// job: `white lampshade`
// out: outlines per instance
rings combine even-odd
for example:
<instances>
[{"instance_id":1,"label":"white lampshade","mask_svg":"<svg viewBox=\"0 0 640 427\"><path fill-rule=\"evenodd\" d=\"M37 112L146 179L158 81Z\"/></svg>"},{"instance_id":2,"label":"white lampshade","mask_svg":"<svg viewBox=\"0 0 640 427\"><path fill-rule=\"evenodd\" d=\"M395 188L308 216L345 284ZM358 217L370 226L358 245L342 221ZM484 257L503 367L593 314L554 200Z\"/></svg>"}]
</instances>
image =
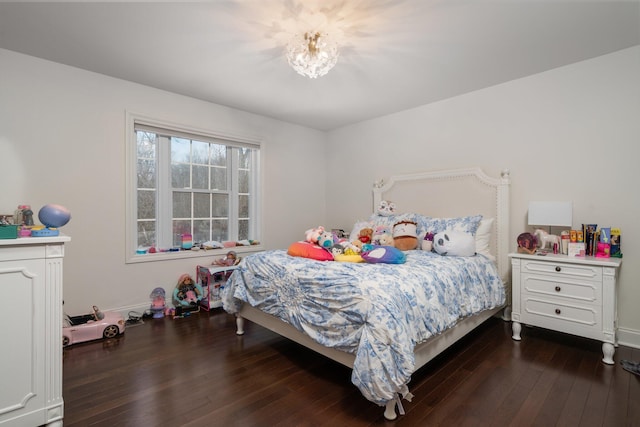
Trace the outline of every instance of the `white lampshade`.
<instances>
[{"instance_id":1,"label":"white lampshade","mask_svg":"<svg viewBox=\"0 0 640 427\"><path fill-rule=\"evenodd\" d=\"M528 224L536 226L572 226L572 202L539 201L537 202L530 202L528 210Z\"/></svg>"}]
</instances>

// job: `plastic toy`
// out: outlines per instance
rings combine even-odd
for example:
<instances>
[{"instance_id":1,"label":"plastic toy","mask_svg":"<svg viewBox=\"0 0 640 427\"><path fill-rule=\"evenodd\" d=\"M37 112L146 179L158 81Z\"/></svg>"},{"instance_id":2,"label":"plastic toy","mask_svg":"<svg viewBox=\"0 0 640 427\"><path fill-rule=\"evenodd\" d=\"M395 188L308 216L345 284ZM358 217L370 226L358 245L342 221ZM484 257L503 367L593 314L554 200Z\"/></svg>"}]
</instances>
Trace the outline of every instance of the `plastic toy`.
<instances>
[{"instance_id":1,"label":"plastic toy","mask_svg":"<svg viewBox=\"0 0 640 427\"><path fill-rule=\"evenodd\" d=\"M152 301L150 309L153 318L163 318L165 314L165 291L162 287L157 287L151 292L150 297Z\"/></svg>"},{"instance_id":2,"label":"plastic toy","mask_svg":"<svg viewBox=\"0 0 640 427\"><path fill-rule=\"evenodd\" d=\"M175 289L174 288L173 295L174 305L177 307L196 308L203 295L203 290L200 284L196 283L189 274L186 273L181 275Z\"/></svg>"},{"instance_id":3,"label":"plastic toy","mask_svg":"<svg viewBox=\"0 0 640 427\"><path fill-rule=\"evenodd\" d=\"M122 315L117 312L102 312L94 305L92 313L78 316L66 316L63 320L63 346L67 346L78 343L105 338L107 340L125 332L125 321Z\"/></svg>"},{"instance_id":4,"label":"plastic toy","mask_svg":"<svg viewBox=\"0 0 640 427\"><path fill-rule=\"evenodd\" d=\"M229 251L224 258L215 260L213 261L212 265L225 266L232 266L237 264L240 262L240 258L237 255L235 251Z\"/></svg>"},{"instance_id":5,"label":"plastic toy","mask_svg":"<svg viewBox=\"0 0 640 427\"><path fill-rule=\"evenodd\" d=\"M54 227L57 228L61 227L67 224L71 218L71 215L68 209L62 206L54 204L47 204L41 208L38 214L38 218L42 224L50 228Z\"/></svg>"},{"instance_id":6,"label":"plastic toy","mask_svg":"<svg viewBox=\"0 0 640 427\"><path fill-rule=\"evenodd\" d=\"M542 229L536 229L534 233L535 236L540 249L543 250L547 249L547 246L550 250L555 246L553 245L557 244L559 248L561 244L561 240L559 236L550 234L546 231Z\"/></svg>"}]
</instances>

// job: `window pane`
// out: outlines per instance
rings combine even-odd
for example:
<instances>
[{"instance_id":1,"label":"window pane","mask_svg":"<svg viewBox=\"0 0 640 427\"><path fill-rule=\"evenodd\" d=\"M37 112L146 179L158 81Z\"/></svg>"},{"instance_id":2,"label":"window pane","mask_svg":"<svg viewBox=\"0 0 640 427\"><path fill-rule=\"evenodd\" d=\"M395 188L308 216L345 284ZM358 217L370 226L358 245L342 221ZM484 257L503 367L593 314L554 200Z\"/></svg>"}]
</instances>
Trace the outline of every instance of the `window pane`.
<instances>
[{"instance_id":1,"label":"window pane","mask_svg":"<svg viewBox=\"0 0 640 427\"><path fill-rule=\"evenodd\" d=\"M182 234L191 234L191 221L187 220L173 220L173 235L174 237L173 242L173 246L181 247L182 243Z\"/></svg>"},{"instance_id":2,"label":"window pane","mask_svg":"<svg viewBox=\"0 0 640 427\"><path fill-rule=\"evenodd\" d=\"M147 247L154 246L156 241L155 230L156 225L155 221L141 221L137 223L138 233L138 247Z\"/></svg>"},{"instance_id":3,"label":"window pane","mask_svg":"<svg viewBox=\"0 0 640 427\"><path fill-rule=\"evenodd\" d=\"M198 141L192 141L192 163L204 165L208 165L209 155L209 143Z\"/></svg>"},{"instance_id":4,"label":"window pane","mask_svg":"<svg viewBox=\"0 0 640 427\"><path fill-rule=\"evenodd\" d=\"M211 167L211 190L223 191L227 191L227 168L215 167Z\"/></svg>"},{"instance_id":5,"label":"window pane","mask_svg":"<svg viewBox=\"0 0 640 427\"><path fill-rule=\"evenodd\" d=\"M137 186L140 188L156 188L156 165L155 160L143 159L138 159L137 168Z\"/></svg>"},{"instance_id":6,"label":"window pane","mask_svg":"<svg viewBox=\"0 0 640 427\"><path fill-rule=\"evenodd\" d=\"M190 164L178 164L172 163L171 170L172 188L190 188Z\"/></svg>"},{"instance_id":7,"label":"window pane","mask_svg":"<svg viewBox=\"0 0 640 427\"><path fill-rule=\"evenodd\" d=\"M241 218L245 218L249 217L249 197L245 195L240 195L238 198L239 208L238 206L239 211L238 216Z\"/></svg>"},{"instance_id":8,"label":"window pane","mask_svg":"<svg viewBox=\"0 0 640 427\"><path fill-rule=\"evenodd\" d=\"M193 243L203 243L211 240L210 237L210 230L211 220L194 220L193 239Z\"/></svg>"},{"instance_id":9,"label":"window pane","mask_svg":"<svg viewBox=\"0 0 640 427\"><path fill-rule=\"evenodd\" d=\"M213 202L213 208L212 217L220 218L224 218L228 217L229 207L229 199L227 194L212 194Z\"/></svg>"},{"instance_id":10,"label":"window pane","mask_svg":"<svg viewBox=\"0 0 640 427\"><path fill-rule=\"evenodd\" d=\"M171 162L177 162L190 163L190 140L182 138L172 137L171 140Z\"/></svg>"},{"instance_id":11,"label":"window pane","mask_svg":"<svg viewBox=\"0 0 640 427\"><path fill-rule=\"evenodd\" d=\"M253 150L252 150L248 148L240 148L239 151L239 168L244 169L249 169L250 167L251 155Z\"/></svg>"},{"instance_id":12,"label":"window pane","mask_svg":"<svg viewBox=\"0 0 640 427\"><path fill-rule=\"evenodd\" d=\"M249 221L247 220L239 220L238 223L239 228L238 235L238 239L241 240L250 239L250 236L248 235L249 225Z\"/></svg>"},{"instance_id":13,"label":"window pane","mask_svg":"<svg viewBox=\"0 0 640 427\"><path fill-rule=\"evenodd\" d=\"M192 187L195 189L208 189L208 178L209 166L204 166L194 165L192 168Z\"/></svg>"},{"instance_id":14,"label":"window pane","mask_svg":"<svg viewBox=\"0 0 640 427\"><path fill-rule=\"evenodd\" d=\"M173 218L191 218L191 193L185 192L173 192Z\"/></svg>"},{"instance_id":15,"label":"window pane","mask_svg":"<svg viewBox=\"0 0 640 427\"><path fill-rule=\"evenodd\" d=\"M228 220L215 220L211 222L213 226L212 235L212 240L218 241L222 242L228 240Z\"/></svg>"},{"instance_id":16,"label":"window pane","mask_svg":"<svg viewBox=\"0 0 640 427\"><path fill-rule=\"evenodd\" d=\"M241 193L249 193L249 173L251 173L247 170L239 170L238 172L239 190L237 190Z\"/></svg>"},{"instance_id":17,"label":"window pane","mask_svg":"<svg viewBox=\"0 0 640 427\"><path fill-rule=\"evenodd\" d=\"M210 193L194 193L193 197L194 203L194 218L211 218L210 201Z\"/></svg>"},{"instance_id":18,"label":"window pane","mask_svg":"<svg viewBox=\"0 0 640 427\"><path fill-rule=\"evenodd\" d=\"M138 219L155 219L156 215L156 191L150 190L138 190L137 197L137 203Z\"/></svg>"},{"instance_id":19,"label":"window pane","mask_svg":"<svg viewBox=\"0 0 640 427\"><path fill-rule=\"evenodd\" d=\"M136 132L137 140L137 154L138 158L154 159L156 158L157 136L155 133L139 131Z\"/></svg>"},{"instance_id":20,"label":"window pane","mask_svg":"<svg viewBox=\"0 0 640 427\"><path fill-rule=\"evenodd\" d=\"M211 154L211 160L210 164L217 166L226 166L227 162L227 148L225 145L215 144L210 144Z\"/></svg>"}]
</instances>

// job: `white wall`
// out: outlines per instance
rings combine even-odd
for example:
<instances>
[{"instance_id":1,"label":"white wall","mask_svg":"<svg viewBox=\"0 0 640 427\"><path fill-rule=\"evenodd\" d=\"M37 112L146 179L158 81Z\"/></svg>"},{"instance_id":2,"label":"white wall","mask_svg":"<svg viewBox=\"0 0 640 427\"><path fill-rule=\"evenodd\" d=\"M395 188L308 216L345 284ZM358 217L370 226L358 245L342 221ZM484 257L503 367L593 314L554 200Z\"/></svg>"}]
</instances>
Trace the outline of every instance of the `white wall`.
<instances>
[{"instance_id":1,"label":"white wall","mask_svg":"<svg viewBox=\"0 0 640 427\"><path fill-rule=\"evenodd\" d=\"M511 234L515 249L515 237L525 229L528 200L573 200L575 228L585 222L621 227L624 257L619 290L620 341L640 347L640 302L639 226L635 217L640 213L640 199L637 194L640 124L640 46L616 53L403 112L350 126L326 134L248 113L184 97L0 49L0 177L3 183L0 200L0 213L11 213L19 203L29 203L36 209L47 203L61 203L72 210L73 219L62 231L72 237L65 261L65 310L70 314L82 313L95 303L103 309L147 306L150 290L159 285L171 292L179 275L212 258L133 264L124 264L125 177L124 164L125 110L197 127L261 137L265 140L265 224L263 240L268 248L283 248L301 236L305 229L319 224L349 229L355 220L370 215L372 181L393 174L478 165L494 176L504 168L512 170ZM306 158L317 157L322 150L329 166L327 181L299 179L306 175Z\"/></svg>"},{"instance_id":2,"label":"white wall","mask_svg":"<svg viewBox=\"0 0 640 427\"><path fill-rule=\"evenodd\" d=\"M640 198L637 187L640 177L640 46L615 53L439 102L339 129L328 134L327 163L337 170L352 170L347 176L329 174L328 179L327 220L325 225L349 229L354 220L368 216L371 211L371 186L374 180L391 175L428 170L479 166L495 177L505 168L510 169L512 178L510 227L514 251L517 234L527 230L527 207L530 200L573 200L573 226L578 229L582 223L621 227L623 262L618 296L619 310L620 341L640 348L640 265L637 261L640 255Z\"/></svg>"},{"instance_id":3,"label":"white wall","mask_svg":"<svg viewBox=\"0 0 640 427\"><path fill-rule=\"evenodd\" d=\"M73 218L61 231L73 239L66 249L64 272L65 311L72 315L86 312L95 304L104 310L148 307L150 290L158 286L164 287L169 296L183 272L194 274L197 263L209 264L215 257L211 254L203 258L132 264L125 264L125 112L129 110L144 115L205 129L261 138L264 142L264 224L262 241L267 248L286 248L291 241L301 238L310 224L322 224L325 214L325 183L321 180L306 181L295 177L306 176L307 158L323 155L324 133L85 71L0 49L0 178L2 183L0 213L12 213L19 204L30 204L35 212L46 203L58 203L70 209Z\"/></svg>"}]
</instances>

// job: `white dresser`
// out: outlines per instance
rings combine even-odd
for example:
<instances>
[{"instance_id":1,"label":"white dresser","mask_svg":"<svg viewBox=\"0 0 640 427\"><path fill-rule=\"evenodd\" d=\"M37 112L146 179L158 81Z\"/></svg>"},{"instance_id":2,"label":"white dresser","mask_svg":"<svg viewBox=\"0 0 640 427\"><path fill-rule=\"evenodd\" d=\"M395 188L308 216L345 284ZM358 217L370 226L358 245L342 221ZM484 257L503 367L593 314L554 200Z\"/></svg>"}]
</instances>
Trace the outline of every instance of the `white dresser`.
<instances>
[{"instance_id":1,"label":"white dresser","mask_svg":"<svg viewBox=\"0 0 640 427\"><path fill-rule=\"evenodd\" d=\"M617 343L617 297L616 280L622 260L618 258L571 257L565 255L547 254L546 256L510 253L512 269L512 331L514 340L521 340L521 324L536 326L602 341L603 363L614 364L613 357Z\"/></svg>"},{"instance_id":2,"label":"white dresser","mask_svg":"<svg viewBox=\"0 0 640 427\"><path fill-rule=\"evenodd\" d=\"M0 292L5 298L0 314L2 350L0 354L0 377L3 385L0 389L0 426L62 426L64 413L62 393L62 305L64 244L71 239L66 236L7 239L0 240Z\"/></svg>"}]
</instances>

